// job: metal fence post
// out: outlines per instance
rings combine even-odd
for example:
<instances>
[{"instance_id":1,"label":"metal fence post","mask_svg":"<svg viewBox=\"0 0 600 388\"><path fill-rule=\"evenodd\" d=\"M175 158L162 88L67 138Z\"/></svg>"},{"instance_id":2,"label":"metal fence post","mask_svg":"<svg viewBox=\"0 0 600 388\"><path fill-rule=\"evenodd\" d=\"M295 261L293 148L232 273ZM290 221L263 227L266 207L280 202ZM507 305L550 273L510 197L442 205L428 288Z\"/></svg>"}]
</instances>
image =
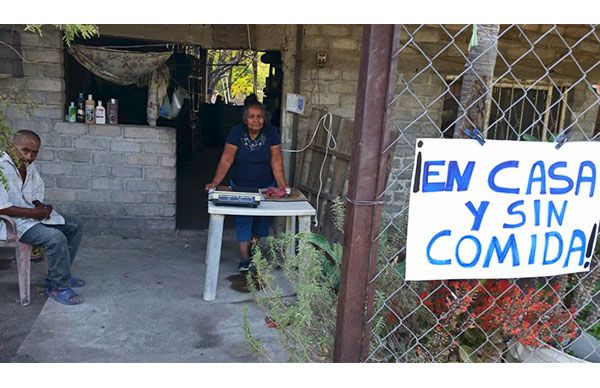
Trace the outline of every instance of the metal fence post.
<instances>
[{"instance_id":1,"label":"metal fence post","mask_svg":"<svg viewBox=\"0 0 600 388\"><path fill-rule=\"evenodd\" d=\"M377 268L377 252L378 244L374 237L379 233L379 228L383 201L380 195L384 192L388 174L388 160L383 151L389 143L389 135L386 126L389 105L393 97L396 74L396 54L398 50L399 38L398 28L393 25L365 25L363 32L354 128L347 202L346 221L344 229L344 250L337 316L334 355L334 362L359 362L367 357L370 331L367 320L373 305L374 291L370 281Z\"/></svg>"}]
</instances>

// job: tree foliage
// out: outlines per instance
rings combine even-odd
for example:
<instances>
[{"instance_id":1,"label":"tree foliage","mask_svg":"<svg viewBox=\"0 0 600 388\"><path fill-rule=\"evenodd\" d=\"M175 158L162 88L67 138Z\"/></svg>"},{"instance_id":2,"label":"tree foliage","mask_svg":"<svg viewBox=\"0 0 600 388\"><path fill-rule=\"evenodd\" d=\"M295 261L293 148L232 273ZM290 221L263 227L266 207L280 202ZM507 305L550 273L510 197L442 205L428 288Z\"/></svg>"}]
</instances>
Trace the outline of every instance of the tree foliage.
<instances>
[{"instance_id":1,"label":"tree foliage","mask_svg":"<svg viewBox=\"0 0 600 388\"><path fill-rule=\"evenodd\" d=\"M72 43L75 38L80 37L84 39L88 39L99 35L98 28L97 26L88 24L56 24L52 26L63 32L63 40L68 47ZM25 26L25 31L33 32L38 33L41 37L42 33L42 25L38 24L29 24Z\"/></svg>"},{"instance_id":2,"label":"tree foliage","mask_svg":"<svg viewBox=\"0 0 600 388\"><path fill-rule=\"evenodd\" d=\"M265 79L268 75L269 70L269 66L260 62L259 58L262 53L253 51L243 50L208 50L207 57L208 72L207 76L208 88L221 94L228 94L233 99L241 100L246 96L252 93L254 89L253 70L252 62L256 57L257 68L257 92L259 99L262 95L262 90L265 86Z\"/></svg>"}]
</instances>

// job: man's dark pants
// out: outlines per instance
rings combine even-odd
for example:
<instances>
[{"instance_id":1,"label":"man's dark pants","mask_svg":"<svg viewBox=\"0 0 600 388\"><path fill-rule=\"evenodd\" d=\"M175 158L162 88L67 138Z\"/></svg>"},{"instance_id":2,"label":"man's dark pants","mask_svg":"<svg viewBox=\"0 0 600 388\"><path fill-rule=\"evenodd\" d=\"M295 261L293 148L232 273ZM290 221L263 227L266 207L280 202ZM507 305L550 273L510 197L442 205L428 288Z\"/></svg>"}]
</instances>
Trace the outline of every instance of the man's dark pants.
<instances>
[{"instance_id":1,"label":"man's dark pants","mask_svg":"<svg viewBox=\"0 0 600 388\"><path fill-rule=\"evenodd\" d=\"M65 220L65 225L45 225L40 223L35 225L24 233L20 240L21 242L37 246L42 246L44 249L48 267L48 275L52 288L62 290L70 288L71 266L78 250L82 235L82 223L78 218L70 216L64 216Z\"/></svg>"}]
</instances>

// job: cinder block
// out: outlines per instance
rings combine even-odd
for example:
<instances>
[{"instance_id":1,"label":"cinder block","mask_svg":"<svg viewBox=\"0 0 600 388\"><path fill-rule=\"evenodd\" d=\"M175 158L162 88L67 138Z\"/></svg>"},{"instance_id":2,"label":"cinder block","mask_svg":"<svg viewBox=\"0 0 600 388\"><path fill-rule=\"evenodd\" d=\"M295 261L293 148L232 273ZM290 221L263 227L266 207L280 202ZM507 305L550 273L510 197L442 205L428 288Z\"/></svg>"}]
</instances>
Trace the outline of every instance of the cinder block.
<instances>
[{"instance_id":1,"label":"cinder block","mask_svg":"<svg viewBox=\"0 0 600 388\"><path fill-rule=\"evenodd\" d=\"M56 179L57 177L53 175L45 175L44 177L43 175L44 186L45 184L45 189L54 188L56 188Z\"/></svg>"},{"instance_id":2,"label":"cinder block","mask_svg":"<svg viewBox=\"0 0 600 388\"><path fill-rule=\"evenodd\" d=\"M45 49L35 48L33 49L28 49L24 50L23 55L27 61L31 62L44 63L63 64L63 54L62 50L56 49Z\"/></svg>"},{"instance_id":3,"label":"cinder block","mask_svg":"<svg viewBox=\"0 0 600 388\"><path fill-rule=\"evenodd\" d=\"M126 214L130 216L152 217L161 216L161 207L157 205L139 204L131 205L126 207Z\"/></svg>"},{"instance_id":4,"label":"cinder block","mask_svg":"<svg viewBox=\"0 0 600 388\"><path fill-rule=\"evenodd\" d=\"M65 76L64 70L64 66L62 66L62 62L61 60L61 64L51 64L41 65L41 71L40 73L43 77L48 78L64 78Z\"/></svg>"},{"instance_id":5,"label":"cinder block","mask_svg":"<svg viewBox=\"0 0 600 388\"><path fill-rule=\"evenodd\" d=\"M157 180L158 184L158 190L161 192L175 192L176 190L176 182L173 178L172 180Z\"/></svg>"},{"instance_id":6,"label":"cinder block","mask_svg":"<svg viewBox=\"0 0 600 388\"><path fill-rule=\"evenodd\" d=\"M54 151L48 148L41 148L39 151L38 155L36 160L43 161L51 161L55 159Z\"/></svg>"},{"instance_id":7,"label":"cinder block","mask_svg":"<svg viewBox=\"0 0 600 388\"><path fill-rule=\"evenodd\" d=\"M44 139L46 138L50 128L50 124L48 120L44 120L39 118L31 117L25 118L17 119L12 127L13 131L24 129L32 130L39 134L42 139L43 143L41 144L45 145Z\"/></svg>"},{"instance_id":8,"label":"cinder block","mask_svg":"<svg viewBox=\"0 0 600 388\"><path fill-rule=\"evenodd\" d=\"M159 155L147 154L133 154L128 156L127 161L127 165L140 166L157 166L159 163Z\"/></svg>"},{"instance_id":9,"label":"cinder block","mask_svg":"<svg viewBox=\"0 0 600 388\"><path fill-rule=\"evenodd\" d=\"M52 91L57 92L64 90L64 81L62 80L51 79L33 78L27 78L27 86L28 90L48 91Z\"/></svg>"},{"instance_id":10,"label":"cinder block","mask_svg":"<svg viewBox=\"0 0 600 388\"><path fill-rule=\"evenodd\" d=\"M57 176L57 188L74 189L89 189L90 187L89 182L89 178L84 177L60 176Z\"/></svg>"},{"instance_id":11,"label":"cinder block","mask_svg":"<svg viewBox=\"0 0 600 388\"><path fill-rule=\"evenodd\" d=\"M56 154L58 159L62 161L72 162L79 163L88 163L91 161L92 155L91 151L87 150L68 150L57 150Z\"/></svg>"},{"instance_id":12,"label":"cinder block","mask_svg":"<svg viewBox=\"0 0 600 388\"><path fill-rule=\"evenodd\" d=\"M108 137L122 137L122 127L118 126L110 125L91 125L89 131L89 135L93 136ZM111 140L111 143L115 140Z\"/></svg>"},{"instance_id":13,"label":"cinder block","mask_svg":"<svg viewBox=\"0 0 600 388\"><path fill-rule=\"evenodd\" d=\"M333 81L328 84L328 89L330 93L341 94L351 94L355 95L357 90L357 82L349 81Z\"/></svg>"},{"instance_id":14,"label":"cinder block","mask_svg":"<svg viewBox=\"0 0 600 388\"><path fill-rule=\"evenodd\" d=\"M143 203L143 194L140 192L130 192L114 191L110 191L110 201L118 203L136 203L140 204Z\"/></svg>"},{"instance_id":15,"label":"cinder block","mask_svg":"<svg viewBox=\"0 0 600 388\"><path fill-rule=\"evenodd\" d=\"M350 33L350 27L347 25L321 25L320 27L321 33L322 35L333 36L348 36Z\"/></svg>"},{"instance_id":16,"label":"cinder block","mask_svg":"<svg viewBox=\"0 0 600 388\"><path fill-rule=\"evenodd\" d=\"M137 179L127 179L125 182L125 189L129 191L156 191L159 183L155 180Z\"/></svg>"},{"instance_id":17,"label":"cinder block","mask_svg":"<svg viewBox=\"0 0 600 388\"><path fill-rule=\"evenodd\" d=\"M339 94L327 93L322 93L319 98L319 100L320 104L325 105L330 105L339 106L340 102L340 96ZM316 99L315 97L315 101L316 103Z\"/></svg>"},{"instance_id":18,"label":"cinder block","mask_svg":"<svg viewBox=\"0 0 600 388\"><path fill-rule=\"evenodd\" d=\"M99 138L91 137L79 137L75 139L74 145L76 149L83 150L96 150L103 151L108 150L109 144L108 139Z\"/></svg>"},{"instance_id":19,"label":"cinder block","mask_svg":"<svg viewBox=\"0 0 600 388\"><path fill-rule=\"evenodd\" d=\"M93 152L93 163L101 165L126 165L126 155L122 153L108 152Z\"/></svg>"},{"instance_id":20,"label":"cinder block","mask_svg":"<svg viewBox=\"0 0 600 388\"><path fill-rule=\"evenodd\" d=\"M176 141L176 133L175 129L171 128L157 128L158 133L159 137L158 137L160 141L170 143L175 143Z\"/></svg>"},{"instance_id":21,"label":"cinder block","mask_svg":"<svg viewBox=\"0 0 600 388\"><path fill-rule=\"evenodd\" d=\"M117 190L123 188L123 183L121 179L116 179L104 177L99 178L92 178L90 182L92 190Z\"/></svg>"},{"instance_id":22,"label":"cinder block","mask_svg":"<svg viewBox=\"0 0 600 388\"><path fill-rule=\"evenodd\" d=\"M77 123L57 122L54 126L55 131L58 133L63 134L84 135L88 133L89 128L87 124L81 123Z\"/></svg>"},{"instance_id":23,"label":"cinder block","mask_svg":"<svg viewBox=\"0 0 600 388\"><path fill-rule=\"evenodd\" d=\"M142 143L139 143L131 141L125 141L122 139L112 139L110 145L110 151L129 152L140 152L142 147Z\"/></svg>"},{"instance_id":24,"label":"cinder block","mask_svg":"<svg viewBox=\"0 0 600 388\"><path fill-rule=\"evenodd\" d=\"M65 110L64 108L57 106L44 105L44 107L35 107L33 110L32 116L37 117L41 119L60 120L64 120Z\"/></svg>"},{"instance_id":25,"label":"cinder block","mask_svg":"<svg viewBox=\"0 0 600 388\"><path fill-rule=\"evenodd\" d=\"M159 154L164 154L175 155L176 151L176 143L168 143L160 142L162 143L153 142L144 143L144 151L148 153Z\"/></svg>"},{"instance_id":26,"label":"cinder block","mask_svg":"<svg viewBox=\"0 0 600 388\"><path fill-rule=\"evenodd\" d=\"M129 218L122 217L118 218L113 218L113 228L123 230L123 229L140 230L145 229L146 223L145 218Z\"/></svg>"},{"instance_id":27,"label":"cinder block","mask_svg":"<svg viewBox=\"0 0 600 388\"><path fill-rule=\"evenodd\" d=\"M22 62L23 69L23 73L24 77L29 78L36 78L40 77L41 69L37 64L30 63L26 63Z\"/></svg>"},{"instance_id":28,"label":"cinder block","mask_svg":"<svg viewBox=\"0 0 600 388\"><path fill-rule=\"evenodd\" d=\"M107 217L121 217L126 214L126 206L112 203L93 203L93 214L100 216Z\"/></svg>"},{"instance_id":29,"label":"cinder block","mask_svg":"<svg viewBox=\"0 0 600 388\"><path fill-rule=\"evenodd\" d=\"M42 176L48 175L73 176L73 164L67 163L60 163L36 162L39 171Z\"/></svg>"},{"instance_id":30,"label":"cinder block","mask_svg":"<svg viewBox=\"0 0 600 388\"><path fill-rule=\"evenodd\" d=\"M49 203L64 202L75 202L75 191L71 190L46 188L45 191L45 202Z\"/></svg>"},{"instance_id":31,"label":"cinder block","mask_svg":"<svg viewBox=\"0 0 600 388\"><path fill-rule=\"evenodd\" d=\"M331 63L336 63L336 69L343 71L346 70L354 70L358 71L360 64L360 54L358 50L344 49L333 49L329 51Z\"/></svg>"},{"instance_id":32,"label":"cinder block","mask_svg":"<svg viewBox=\"0 0 600 388\"><path fill-rule=\"evenodd\" d=\"M162 206L162 211L160 215L162 216L169 217L175 217L176 215L176 206L174 205L166 205Z\"/></svg>"},{"instance_id":33,"label":"cinder block","mask_svg":"<svg viewBox=\"0 0 600 388\"><path fill-rule=\"evenodd\" d=\"M354 25L350 26L350 35L358 39L359 42L363 41L362 40L363 33L364 29L364 26L362 25Z\"/></svg>"},{"instance_id":34,"label":"cinder block","mask_svg":"<svg viewBox=\"0 0 600 388\"><path fill-rule=\"evenodd\" d=\"M47 147L50 148L60 148L73 149L73 137L69 136L64 136L58 135L54 133L50 134L43 133L39 135L42 139L42 150ZM37 130L34 131L38 132Z\"/></svg>"},{"instance_id":35,"label":"cinder block","mask_svg":"<svg viewBox=\"0 0 600 388\"><path fill-rule=\"evenodd\" d=\"M124 127L124 138L135 138L154 139L158 139L158 132L156 128L147 126L149 127Z\"/></svg>"},{"instance_id":36,"label":"cinder block","mask_svg":"<svg viewBox=\"0 0 600 388\"><path fill-rule=\"evenodd\" d=\"M315 36L320 34L319 27L319 25L315 24L311 25L305 25L303 26L304 30L304 34L310 36ZM309 39L308 36L305 40L306 41L310 40ZM313 39L313 37L309 38L312 39Z\"/></svg>"},{"instance_id":37,"label":"cinder block","mask_svg":"<svg viewBox=\"0 0 600 388\"><path fill-rule=\"evenodd\" d=\"M89 174L89 176L94 177L105 177L109 176L110 171L110 167L106 166L92 165L90 165ZM77 170L80 166L76 166L76 171L77 175L79 175L79 171L83 172L84 174L86 170L82 169L83 170Z\"/></svg>"},{"instance_id":38,"label":"cinder block","mask_svg":"<svg viewBox=\"0 0 600 388\"><path fill-rule=\"evenodd\" d=\"M22 32L21 37L21 44L23 48L36 48L40 47L44 45L42 42L42 38L39 34L31 32Z\"/></svg>"},{"instance_id":39,"label":"cinder block","mask_svg":"<svg viewBox=\"0 0 600 388\"><path fill-rule=\"evenodd\" d=\"M57 209L61 214L72 215L81 215L92 214L93 209L92 204L85 202L67 202L63 203L57 204Z\"/></svg>"},{"instance_id":40,"label":"cinder block","mask_svg":"<svg viewBox=\"0 0 600 388\"><path fill-rule=\"evenodd\" d=\"M360 57L360 52L358 51L359 45L359 40L352 38L334 38L329 41L331 49L337 49L354 50L355 54Z\"/></svg>"},{"instance_id":41,"label":"cinder block","mask_svg":"<svg viewBox=\"0 0 600 388\"><path fill-rule=\"evenodd\" d=\"M43 103L47 105L51 105L60 106L61 108L65 106L65 97L64 92L56 92L45 91L41 92L34 92L37 93L41 93L43 96Z\"/></svg>"},{"instance_id":42,"label":"cinder block","mask_svg":"<svg viewBox=\"0 0 600 388\"><path fill-rule=\"evenodd\" d=\"M164 204L162 205L175 204L176 202L176 197L174 192L172 193L149 193L145 195L145 201L146 203L155 204Z\"/></svg>"},{"instance_id":43,"label":"cinder block","mask_svg":"<svg viewBox=\"0 0 600 388\"><path fill-rule=\"evenodd\" d=\"M333 80L337 80L341 79L341 72L340 70L328 68L326 66L326 68L319 70L318 76L318 80L321 81ZM322 85L321 83L320 86Z\"/></svg>"},{"instance_id":44,"label":"cinder block","mask_svg":"<svg viewBox=\"0 0 600 388\"><path fill-rule=\"evenodd\" d=\"M162 155L160 159L160 165L164 167L175 167L176 165L176 157L174 156Z\"/></svg>"},{"instance_id":45,"label":"cinder block","mask_svg":"<svg viewBox=\"0 0 600 388\"><path fill-rule=\"evenodd\" d=\"M120 166L118 167L112 167L110 172L110 176L116 177L127 178L141 178L143 175L143 167L132 167Z\"/></svg>"},{"instance_id":46,"label":"cinder block","mask_svg":"<svg viewBox=\"0 0 600 388\"><path fill-rule=\"evenodd\" d=\"M79 189L76 193L76 197L77 201L81 202L90 203L105 203L110 202L110 192L106 191L98 190L91 190L93 191L87 190L84 191Z\"/></svg>"},{"instance_id":47,"label":"cinder block","mask_svg":"<svg viewBox=\"0 0 600 388\"><path fill-rule=\"evenodd\" d=\"M156 230L175 231L175 217L165 217L163 218L150 218L152 219L146 218L145 221L145 226L147 230Z\"/></svg>"},{"instance_id":48,"label":"cinder block","mask_svg":"<svg viewBox=\"0 0 600 388\"><path fill-rule=\"evenodd\" d=\"M27 78L0 78L0 91L5 91L10 90L11 93L15 93L17 96L26 98L31 94L27 90Z\"/></svg>"},{"instance_id":49,"label":"cinder block","mask_svg":"<svg viewBox=\"0 0 600 388\"><path fill-rule=\"evenodd\" d=\"M172 167L144 167L144 178L149 179L176 179L176 169Z\"/></svg>"},{"instance_id":50,"label":"cinder block","mask_svg":"<svg viewBox=\"0 0 600 388\"><path fill-rule=\"evenodd\" d=\"M329 39L325 37L321 36L307 36L304 40L304 45L303 43L304 48L315 49L323 49L325 50L329 48ZM306 58L309 59L311 58Z\"/></svg>"},{"instance_id":51,"label":"cinder block","mask_svg":"<svg viewBox=\"0 0 600 388\"><path fill-rule=\"evenodd\" d=\"M114 223L114 219L112 217L106 218L108 217L95 217L83 216L81 217L85 230L109 230L113 228Z\"/></svg>"}]
</instances>

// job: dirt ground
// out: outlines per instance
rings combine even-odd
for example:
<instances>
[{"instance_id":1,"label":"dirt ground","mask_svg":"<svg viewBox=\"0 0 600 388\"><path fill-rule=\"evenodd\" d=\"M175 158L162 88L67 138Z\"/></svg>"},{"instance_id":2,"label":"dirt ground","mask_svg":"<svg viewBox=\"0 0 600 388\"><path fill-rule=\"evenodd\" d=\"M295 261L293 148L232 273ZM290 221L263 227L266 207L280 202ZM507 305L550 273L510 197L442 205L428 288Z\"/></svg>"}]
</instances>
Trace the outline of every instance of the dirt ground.
<instances>
[{"instance_id":1,"label":"dirt ground","mask_svg":"<svg viewBox=\"0 0 600 388\"><path fill-rule=\"evenodd\" d=\"M0 253L0 362L33 362L28 357L18 356L17 351L31 329L34 322L38 316L47 298L40 283L46 271L46 265L44 261L31 263L31 304L23 307L18 303L19 296L18 281L16 263L14 259L14 249L1 248Z\"/></svg>"}]
</instances>

